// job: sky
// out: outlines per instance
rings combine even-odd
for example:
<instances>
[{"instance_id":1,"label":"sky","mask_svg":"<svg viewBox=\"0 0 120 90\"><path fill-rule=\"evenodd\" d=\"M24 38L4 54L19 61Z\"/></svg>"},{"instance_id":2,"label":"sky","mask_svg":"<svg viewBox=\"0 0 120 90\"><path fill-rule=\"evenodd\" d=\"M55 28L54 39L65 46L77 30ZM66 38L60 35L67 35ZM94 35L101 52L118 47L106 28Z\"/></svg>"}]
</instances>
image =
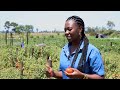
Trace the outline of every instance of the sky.
<instances>
[{"instance_id":1,"label":"sky","mask_svg":"<svg viewBox=\"0 0 120 90\"><path fill-rule=\"evenodd\" d=\"M64 31L64 28L65 20L69 17L73 15L77 15L81 17L84 21L85 25L85 27L97 27L95 26L102 27L107 27L107 21L111 21L114 22L115 26L114 29L119 30L120 32L120 11L0 11L0 31L6 30L4 28L4 24L6 21L15 22L20 25L33 25L34 27L34 29L35 31L37 27L39 31L45 31L43 30L52 31L56 29L58 31Z\"/></svg>"}]
</instances>

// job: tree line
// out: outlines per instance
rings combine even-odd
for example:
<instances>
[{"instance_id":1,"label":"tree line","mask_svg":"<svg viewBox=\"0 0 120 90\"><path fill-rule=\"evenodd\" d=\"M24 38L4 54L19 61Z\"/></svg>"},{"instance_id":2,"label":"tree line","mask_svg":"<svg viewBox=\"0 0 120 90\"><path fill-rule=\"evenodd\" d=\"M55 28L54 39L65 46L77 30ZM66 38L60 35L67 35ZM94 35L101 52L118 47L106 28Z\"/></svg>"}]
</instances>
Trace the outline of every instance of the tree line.
<instances>
[{"instance_id":1,"label":"tree line","mask_svg":"<svg viewBox=\"0 0 120 90\"><path fill-rule=\"evenodd\" d=\"M120 31L113 29L115 26L114 22L110 21L109 20L106 24L107 28L103 27L97 27L99 26L93 27L86 27L86 31L85 32L91 36L95 36L97 34L103 34L107 36L114 37L120 37Z\"/></svg>"},{"instance_id":2,"label":"tree line","mask_svg":"<svg viewBox=\"0 0 120 90\"><path fill-rule=\"evenodd\" d=\"M115 25L114 22L110 21L109 20L106 24L107 28L103 27L97 27L99 26L93 27L88 27L90 26L86 27L85 32L91 36L93 36L97 34L98 33L106 35L116 36L114 35L119 34L118 37L120 35L120 31L112 29L116 26ZM5 29L5 32L10 32L10 28L12 32L20 34L26 32L30 32L28 33L32 32L36 32L33 30L34 28L34 26L32 25L19 25L18 23L14 22L6 21L4 25ZM46 31L48 30L43 31L39 31L37 27L36 31L37 32L41 33L42 32L47 33L51 32L56 33L64 33L64 29L63 31L57 31L56 29L52 31Z\"/></svg>"},{"instance_id":3,"label":"tree line","mask_svg":"<svg viewBox=\"0 0 120 90\"><path fill-rule=\"evenodd\" d=\"M34 25L20 25L14 22L6 21L4 25L6 32L9 32L10 28L12 32L20 34L20 33L25 32L33 32L34 27L32 26Z\"/></svg>"}]
</instances>

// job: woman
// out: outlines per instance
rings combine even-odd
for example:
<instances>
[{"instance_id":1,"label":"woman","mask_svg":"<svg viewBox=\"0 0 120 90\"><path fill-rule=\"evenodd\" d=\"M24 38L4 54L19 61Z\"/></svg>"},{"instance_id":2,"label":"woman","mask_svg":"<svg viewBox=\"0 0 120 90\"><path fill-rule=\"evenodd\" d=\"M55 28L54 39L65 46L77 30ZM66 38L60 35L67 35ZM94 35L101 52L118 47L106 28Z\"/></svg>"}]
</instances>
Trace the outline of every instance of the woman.
<instances>
[{"instance_id":1,"label":"woman","mask_svg":"<svg viewBox=\"0 0 120 90\"><path fill-rule=\"evenodd\" d=\"M104 79L104 66L103 61L101 55L99 51L96 47L89 43L89 41L85 35L84 32L84 22L80 17L76 16L72 16L68 18L65 23L65 28L64 28L66 39L67 37L68 42L62 49L60 57L60 64L59 69L58 71L54 71L51 67L47 65L47 76L49 75L51 77L66 79ZM69 66L70 68L71 66L73 73L67 73L66 70Z\"/></svg>"}]
</instances>

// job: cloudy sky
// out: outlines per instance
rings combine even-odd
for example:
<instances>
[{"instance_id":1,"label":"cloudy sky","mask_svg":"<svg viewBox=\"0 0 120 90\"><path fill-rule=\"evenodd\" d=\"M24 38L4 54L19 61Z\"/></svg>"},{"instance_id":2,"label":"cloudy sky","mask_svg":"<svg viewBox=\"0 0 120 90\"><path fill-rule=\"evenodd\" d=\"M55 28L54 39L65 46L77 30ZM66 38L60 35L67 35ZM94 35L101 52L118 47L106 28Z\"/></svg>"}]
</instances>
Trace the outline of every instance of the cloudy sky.
<instances>
[{"instance_id":1,"label":"cloudy sky","mask_svg":"<svg viewBox=\"0 0 120 90\"><path fill-rule=\"evenodd\" d=\"M111 21L114 22L115 26L114 29L119 30L120 30L120 11L0 11L0 30L4 30L4 24L6 21L15 22L19 24L20 25L33 25L35 29L38 28L40 30L46 30L50 31L55 29L58 30L63 31L64 29L64 25L65 21L69 16L76 15L80 16L84 21L85 22L85 26L88 27L88 26L93 27L97 27L95 26L102 27L106 27L107 21Z\"/></svg>"}]
</instances>

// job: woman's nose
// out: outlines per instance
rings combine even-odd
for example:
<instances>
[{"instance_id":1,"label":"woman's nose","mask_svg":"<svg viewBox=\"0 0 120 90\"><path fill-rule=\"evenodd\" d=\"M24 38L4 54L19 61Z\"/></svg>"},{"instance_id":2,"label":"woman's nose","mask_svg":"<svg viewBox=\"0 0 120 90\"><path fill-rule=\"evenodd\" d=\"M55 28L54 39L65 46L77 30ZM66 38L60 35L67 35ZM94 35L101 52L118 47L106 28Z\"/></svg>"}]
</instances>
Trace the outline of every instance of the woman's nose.
<instances>
[{"instance_id":1,"label":"woman's nose","mask_svg":"<svg viewBox=\"0 0 120 90\"><path fill-rule=\"evenodd\" d=\"M68 30L66 30L65 34L69 34L71 32Z\"/></svg>"}]
</instances>

